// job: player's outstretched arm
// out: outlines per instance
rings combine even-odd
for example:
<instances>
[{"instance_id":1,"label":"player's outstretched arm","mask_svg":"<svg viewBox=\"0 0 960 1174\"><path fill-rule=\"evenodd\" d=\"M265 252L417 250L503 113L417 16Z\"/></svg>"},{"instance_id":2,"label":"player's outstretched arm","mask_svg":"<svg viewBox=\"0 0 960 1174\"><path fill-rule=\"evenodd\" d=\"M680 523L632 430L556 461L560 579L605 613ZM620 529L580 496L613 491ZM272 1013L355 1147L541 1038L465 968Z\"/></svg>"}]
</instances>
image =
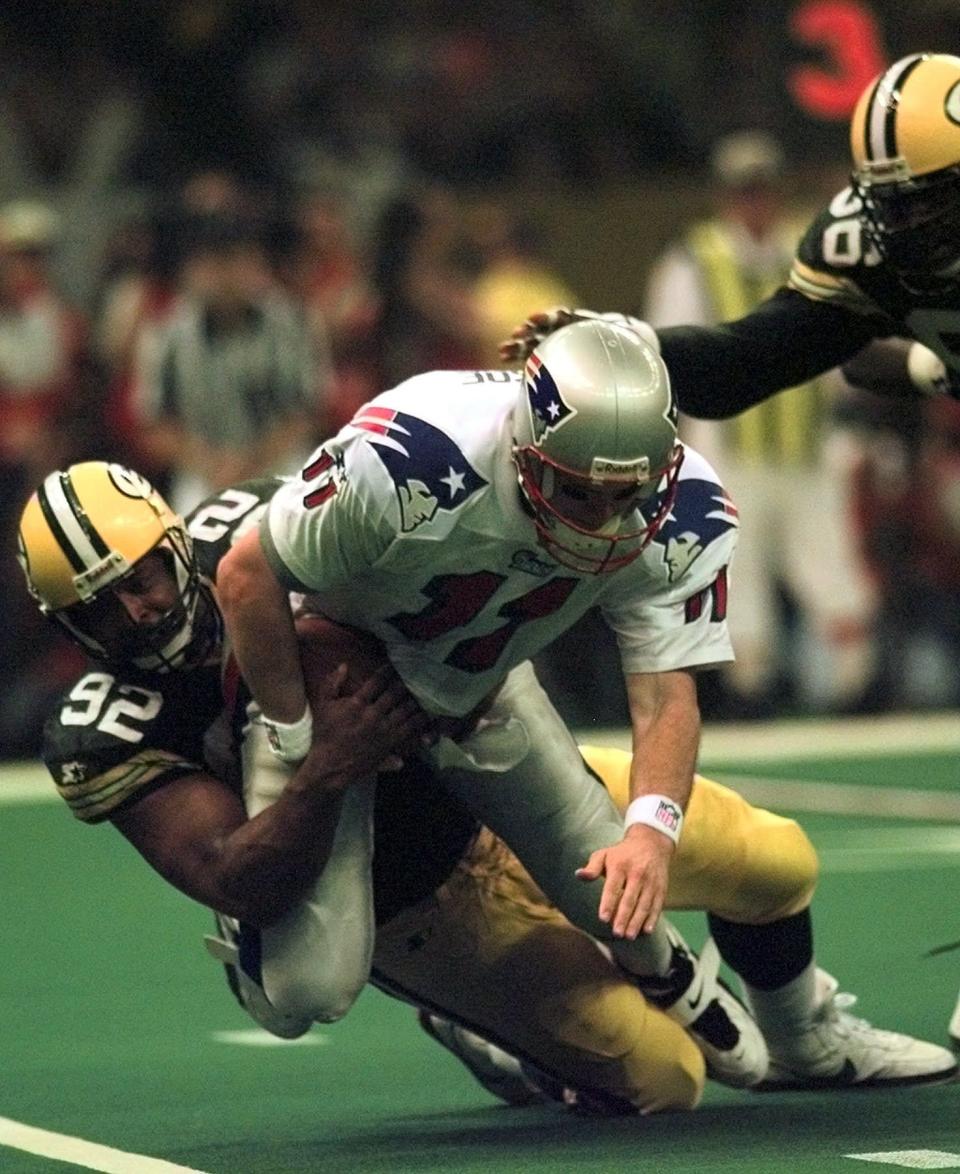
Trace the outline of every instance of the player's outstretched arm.
<instances>
[{"instance_id":1,"label":"player's outstretched arm","mask_svg":"<svg viewBox=\"0 0 960 1174\"><path fill-rule=\"evenodd\" d=\"M252 530L237 542L222 558L218 567L216 589L226 628L228 640L241 672L262 712L274 752L285 761L300 761L305 757L311 741L312 727L288 592L275 575L264 553L258 530Z\"/></svg>"},{"instance_id":2,"label":"player's outstretched arm","mask_svg":"<svg viewBox=\"0 0 960 1174\"><path fill-rule=\"evenodd\" d=\"M641 932L653 932L666 900L670 864L682 829L683 816L692 786L701 729L694 674L683 670L627 675L627 693L633 731L633 757L630 776L630 803L626 810L624 838L617 844L593 853L578 875L585 881L605 877L599 909L600 919L610 923L615 936L635 939Z\"/></svg>"},{"instance_id":3,"label":"player's outstretched arm","mask_svg":"<svg viewBox=\"0 0 960 1174\"><path fill-rule=\"evenodd\" d=\"M788 387L799 385L847 360L878 333L876 321L831 303L814 301L791 289L780 289L742 318L712 326L679 325L655 331L656 342L668 369L682 411L697 418L718 419L734 416ZM574 321L595 318L624 322L634 328L654 333L648 324L626 315L558 307L532 315L499 345L501 357L508 362L523 362L549 334Z\"/></svg>"}]
</instances>

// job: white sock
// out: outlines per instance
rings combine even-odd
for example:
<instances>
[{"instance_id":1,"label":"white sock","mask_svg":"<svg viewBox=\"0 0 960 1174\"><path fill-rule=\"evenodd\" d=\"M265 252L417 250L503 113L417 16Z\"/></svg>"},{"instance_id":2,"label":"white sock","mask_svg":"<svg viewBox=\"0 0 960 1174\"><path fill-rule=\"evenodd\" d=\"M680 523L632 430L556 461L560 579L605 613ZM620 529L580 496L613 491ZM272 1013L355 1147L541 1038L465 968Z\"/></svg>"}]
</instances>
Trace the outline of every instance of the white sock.
<instances>
[{"instance_id":1,"label":"white sock","mask_svg":"<svg viewBox=\"0 0 960 1174\"><path fill-rule=\"evenodd\" d=\"M672 957L672 946L665 927L665 919L661 916L652 934L640 934L637 939L631 941L620 939L613 940L608 943L611 952L622 967L630 973L639 977L664 976L669 971Z\"/></svg>"},{"instance_id":2,"label":"white sock","mask_svg":"<svg viewBox=\"0 0 960 1174\"><path fill-rule=\"evenodd\" d=\"M772 990L760 990L743 983L745 999L765 1038L769 1040L796 1035L810 1023L816 1007L816 965L812 959L807 967L796 977L783 986Z\"/></svg>"}]
</instances>

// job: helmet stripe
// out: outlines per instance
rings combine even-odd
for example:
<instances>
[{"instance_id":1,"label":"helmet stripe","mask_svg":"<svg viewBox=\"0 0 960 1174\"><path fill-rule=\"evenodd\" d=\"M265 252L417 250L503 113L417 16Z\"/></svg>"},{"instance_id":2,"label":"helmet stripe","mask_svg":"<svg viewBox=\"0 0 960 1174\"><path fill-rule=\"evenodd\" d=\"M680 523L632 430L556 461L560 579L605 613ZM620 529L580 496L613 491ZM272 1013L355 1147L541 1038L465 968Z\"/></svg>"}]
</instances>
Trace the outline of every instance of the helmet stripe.
<instances>
[{"instance_id":1,"label":"helmet stripe","mask_svg":"<svg viewBox=\"0 0 960 1174\"><path fill-rule=\"evenodd\" d=\"M103 558L110 551L90 524L78 500L66 474L54 473L48 476L38 490L38 501L45 520L64 554L75 571L79 573Z\"/></svg>"},{"instance_id":2,"label":"helmet stripe","mask_svg":"<svg viewBox=\"0 0 960 1174\"><path fill-rule=\"evenodd\" d=\"M110 547L104 540L91 521L87 512L80 501L71 477L66 474L62 480L65 496L74 516L92 545L97 555L101 559L108 556L110 552Z\"/></svg>"},{"instance_id":3,"label":"helmet stripe","mask_svg":"<svg viewBox=\"0 0 960 1174\"><path fill-rule=\"evenodd\" d=\"M893 159L897 156L896 129L896 119L902 88L908 76L925 58L926 54L913 54L899 61L888 69L877 81L868 103L864 127L866 159L872 161Z\"/></svg>"}]
</instances>

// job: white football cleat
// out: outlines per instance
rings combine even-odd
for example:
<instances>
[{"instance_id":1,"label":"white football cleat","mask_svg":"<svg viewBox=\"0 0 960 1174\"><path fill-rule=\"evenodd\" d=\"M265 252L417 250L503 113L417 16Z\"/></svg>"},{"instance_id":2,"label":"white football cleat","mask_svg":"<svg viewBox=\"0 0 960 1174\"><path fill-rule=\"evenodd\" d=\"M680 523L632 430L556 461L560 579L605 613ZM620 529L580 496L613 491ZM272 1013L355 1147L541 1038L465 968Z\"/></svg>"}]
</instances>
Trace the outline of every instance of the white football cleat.
<instances>
[{"instance_id":1,"label":"white football cleat","mask_svg":"<svg viewBox=\"0 0 960 1174\"><path fill-rule=\"evenodd\" d=\"M523 1106L543 1102L550 1099L526 1074L520 1061L477 1034L436 1014L420 1009L418 1013L418 1022L425 1032L459 1059L481 1085L494 1096L510 1105Z\"/></svg>"},{"instance_id":2,"label":"white football cleat","mask_svg":"<svg viewBox=\"0 0 960 1174\"><path fill-rule=\"evenodd\" d=\"M245 972L240 963L240 931L238 922L234 918L214 912L218 934L204 936L204 943L209 955L223 964L230 989L239 1003L256 1023L271 1034L284 1039L295 1039L304 1035L313 1024L313 1020L282 1013L270 1003L261 985Z\"/></svg>"},{"instance_id":3,"label":"white football cleat","mask_svg":"<svg viewBox=\"0 0 960 1174\"><path fill-rule=\"evenodd\" d=\"M946 1048L899 1033L877 1029L848 1012L857 1000L855 996L838 992L837 980L818 968L816 972L817 1002L807 1027L793 1035L768 1039L770 1068L762 1089L809 1089L875 1086L889 1086L947 1081L958 1072L957 1058Z\"/></svg>"},{"instance_id":4,"label":"white football cleat","mask_svg":"<svg viewBox=\"0 0 960 1174\"><path fill-rule=\"evenodd\" d=\"M952 1017L949 1024L948 1030L951 1040L956 1047L960 1048L960 995L958 995L958 1000Z\"/></svg>"},{"instance_id":5,"label":"white football cleat","mask_svg":"<svg viewBox=\"0 0 960 1174\"><path fill-rule=\"evenodd\" d=\"M665 924L672 948L671 966L666 976L634 978L647 999L684 1027L704 1055L708 1077L735 1088L748 1088L756 1085L766 1077L768 1063L767 1047L759 1028L748 1009L719 978L720 956L712 937L707 940L698 958L671 924Z\"/></svg>"}]
</instances>

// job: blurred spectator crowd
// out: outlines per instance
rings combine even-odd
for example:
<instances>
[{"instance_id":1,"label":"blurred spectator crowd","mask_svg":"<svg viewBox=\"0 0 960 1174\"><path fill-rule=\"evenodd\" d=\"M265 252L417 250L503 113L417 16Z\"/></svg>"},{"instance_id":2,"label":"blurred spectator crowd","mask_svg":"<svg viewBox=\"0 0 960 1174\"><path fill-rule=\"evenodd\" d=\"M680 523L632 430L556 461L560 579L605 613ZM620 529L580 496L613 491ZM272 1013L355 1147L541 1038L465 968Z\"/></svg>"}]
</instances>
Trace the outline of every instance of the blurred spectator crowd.
<instances>
[{"instance_id":1,"label":"blurred spectator crowd","mask_svg":"<svg viewBox=\"0 0 960 1174\"><path fill-rule=\"evenodd\" d=\"M337 430L367 398L413 374L434 367L484 368L496 365L496 343L514 322L539 305L571 302L574 296L541 257L535 229L493 201L474 201L468 208L437 183L401 188L384 201L372 233L360 242L346 200L314 188L282 208L224 170L195 173L154 215L124 221L110 241L89 307L69 297L57 279L55 262L65 225L50 204L28 197L0 206L0 474L2 478L2 590L7 618L0 668L0 753L30 753L45 705L79 666L74 653L33 614L14 558L16 522L24 500L50 469L89 457L119 460L147 474L182 514L210 493L251 476L295 470L323 437Z\"/></svg>"},{"instance_id":2,"label":"blurred spectator crowd","mask_svg":"<svg viewBox=\"0 0 960 1174\"><path fill-rule=\"evenodd\" d=\"M16 521L24 499L49 469L89 457L120 460L146 472L183 512L211 491L258 473L289 470L371 396L421 369L495 366L497 341L531 310L583 299L559 269L549 227L531 211L484 193L560 184L574 193L635 179L660 166L702 168L709 153L682 110L650 83L673 61L651 15L671 5L650 4L645 38L636 39L637 6L568 4L565 20L544 20L539 8L487 1L473 22L450 4L395 5L292 2L129 4L68 6L37 0L0 18L0 558L4 623L0 661L0 756L32 755L48 702L78 668L76 653L45 627L26 597L14 555ZM846 438L844 500L869 592L872 669L854 696L803 692L803 642L758 699L754 713L960 705L960 405L891 408L847 390L835 398L831 426ZM569 721L620 724L626 715L613 651L590 620L540 666ZM803 628L786 583L773 582L784 611L783 647ZM706 698L706 716L738 716L721 694ZM642 312L643 274L633 308ZM621 223L595 231L635 231Z\"/></svg>"}]
</instances>

